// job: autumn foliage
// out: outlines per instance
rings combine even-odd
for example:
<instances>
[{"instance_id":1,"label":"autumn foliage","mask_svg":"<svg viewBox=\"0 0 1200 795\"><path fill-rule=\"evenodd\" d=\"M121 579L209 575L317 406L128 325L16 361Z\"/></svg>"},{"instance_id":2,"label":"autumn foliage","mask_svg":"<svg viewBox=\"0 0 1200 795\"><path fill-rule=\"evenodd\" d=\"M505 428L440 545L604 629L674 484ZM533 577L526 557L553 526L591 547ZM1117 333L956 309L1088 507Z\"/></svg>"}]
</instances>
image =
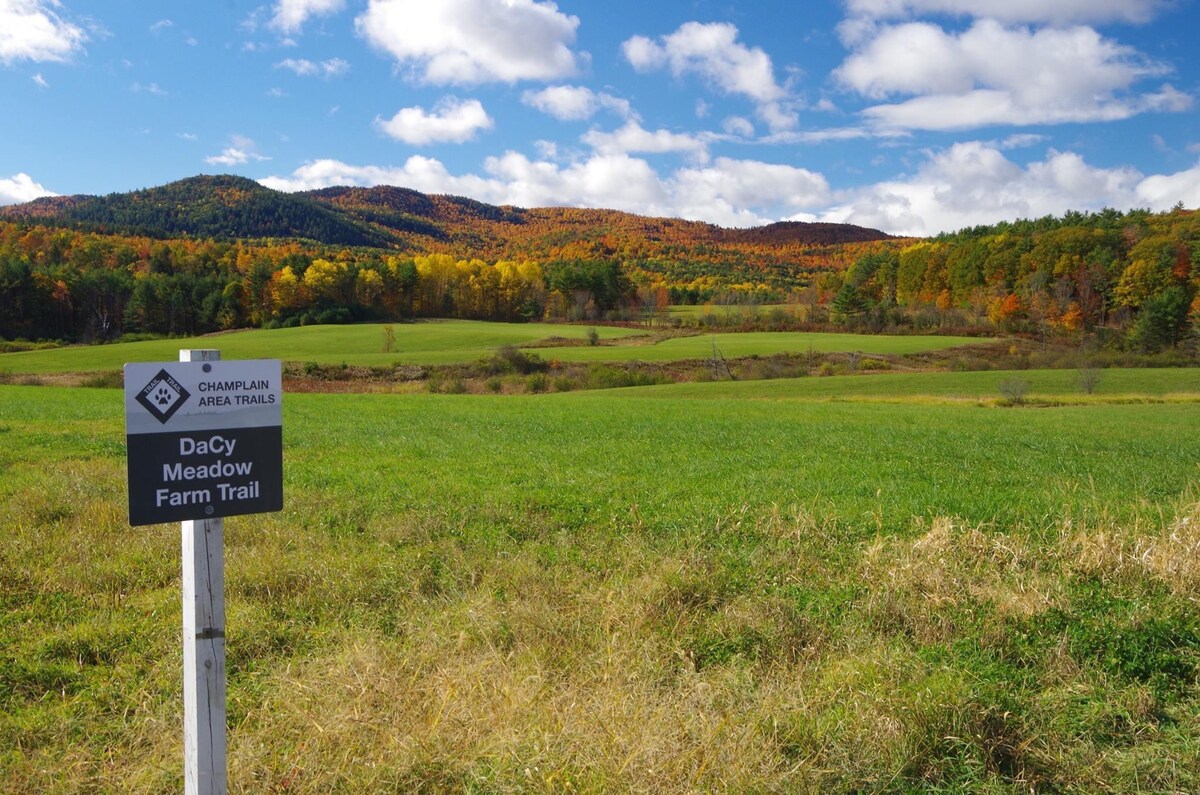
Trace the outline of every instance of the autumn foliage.
<instances>
[{"instance_id":1,"label":"autumn foliage","mask_svg":"<svg viewBox=\"0 0 1200 795\"><path fill-rule=\"evenodd\" d=\"M924 240L898 239L850 225L783 223L747 230L593 209L496 207L460 197L431 196L400 188L336 188L289 196L236 177L204 177L132 194L47 199L4 210L0 224L0 337L106 339L129 333L190 334L233 328L414 317L451 317L506 320L662 318L668 304L793 302L807 307L807 319L863 330L948 327L1071 336L1106 329L1119 331L1130 344L1147 350L1180 344L1194 334L1200 290L1200 216L1182 209L1162 214L1114 211L1002 223Z\"/></svg>"}]
</instances>

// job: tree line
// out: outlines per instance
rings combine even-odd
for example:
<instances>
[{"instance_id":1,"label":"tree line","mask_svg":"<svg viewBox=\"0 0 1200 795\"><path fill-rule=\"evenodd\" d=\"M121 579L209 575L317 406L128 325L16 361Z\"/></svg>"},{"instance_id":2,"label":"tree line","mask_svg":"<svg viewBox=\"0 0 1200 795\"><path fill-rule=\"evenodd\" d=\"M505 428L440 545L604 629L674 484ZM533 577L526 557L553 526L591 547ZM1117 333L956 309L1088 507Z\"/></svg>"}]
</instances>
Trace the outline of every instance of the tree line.
<instances>
[{"instance_id":1,"label":"tree line","mask_svg":"<svg viewBox=\"0 0 1200 795\"><path fill-rule=\"evenodd\" d=\"M592 260L500 260L460 259L447 254L398 255L378 248L335 249L291 242L244 242L116 236L20 223L0 223L0 338L102 341L132 334L192 335L245 327L270 327L423 317L446 317L511 321L552 319L596 319L636 301L636 292L618 263Z\"/></svg>"},{"instance_id":2,"label":"tree line","mask_svg":"<svg viewBox=\"0 0 1200 795\"><path fill-rule=\"evenodd\" d=\"M967 328L1047 336L1103 335L1117 343L1148 351L1175 346L1200 331L1200 215L1179 208L1167 213L1101 211L981 226L929 239L845 244L822 261L813 249L790 262L778 255L758 261L748 249L735 266L702 261L694 255L672 259L657 252L588 249L542 260L517 256L486 260L443 253L402 254L392 250L271 240L160 239L58 228L28 221L0 223L0 336L8 339L107 340L131 334L190 335L235 328L437 317L515 321L633 319L652 311L660 322L669 303L790 303L807 305L807 322L858 330Z\"/></svg>"},{"instance_id":3,"label":"tree line","mask_svg":"<svg viewBox=\"0 0 1200 795\"><path fill-rule=\"evenodd\" d=\"M1141 350L1158 350L1176 345L1200 330L1200 214L1178 208L1168 213L1102 211L977 227L858 258L848 270L821 279L831 320L850 326L879 326L920 317L1042 336L1066 337L1099 334Z\"/></svg>"}]
</instances>

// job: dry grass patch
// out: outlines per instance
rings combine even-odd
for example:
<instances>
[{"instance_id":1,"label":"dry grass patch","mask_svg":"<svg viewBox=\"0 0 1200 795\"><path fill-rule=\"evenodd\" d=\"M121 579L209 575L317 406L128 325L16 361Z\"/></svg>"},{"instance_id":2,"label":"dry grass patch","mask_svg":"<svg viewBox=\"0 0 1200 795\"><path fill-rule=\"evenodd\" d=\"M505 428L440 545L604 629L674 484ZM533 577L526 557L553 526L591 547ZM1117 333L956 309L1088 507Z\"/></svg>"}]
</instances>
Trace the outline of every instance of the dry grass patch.
<instances>
[{"instance_id":1,"label":"dry grass patch","mask_svg":"<svg viewBox=\"0 0 1200 795\"><path fill-rule=\"evenodd\" d=\"M983 608L997 618L1029 618L1049 608L1060 596L1061 586L1024 541L1014 536L962 527L947 517L935 518L929 530L915 540L894 537L880 538L867 548L861 560L860 574L867 591L867 612L883 628L899 629L922 643L944 642L958 634L965 615Z\"/></svg>"},{"instance_id":2,"label":"dry grass patch","mask_svg":"<svg viewBox=\"0 0 1200 795\"><path fill-rule=\"evenodd\" d=\"M1175 595L1200 603L1200 502L1180 513L1173 522L1151 534L1140 533L1137 528L1107 527L1092 531L1080 529L1069 537L1065 556L1071 568L1079 573L1104 577L1134 577L1147 576L1165 584Z\"/></svg>"}]
</instances>

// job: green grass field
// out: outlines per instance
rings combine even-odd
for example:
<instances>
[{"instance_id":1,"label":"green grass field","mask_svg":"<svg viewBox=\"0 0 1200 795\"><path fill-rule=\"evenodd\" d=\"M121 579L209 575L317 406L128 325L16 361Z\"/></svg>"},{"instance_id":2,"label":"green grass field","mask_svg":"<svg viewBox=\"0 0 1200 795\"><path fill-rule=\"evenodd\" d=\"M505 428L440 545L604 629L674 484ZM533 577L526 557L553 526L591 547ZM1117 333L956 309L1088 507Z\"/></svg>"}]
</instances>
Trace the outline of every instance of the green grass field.
<instances>
[{"instance_id":1,"label":"green grass field","mask_svg":"<svg viewBox=\"0 0 1200 795\"><path fill-rule=\"evenodd\" d=\"M947 401L995 402L1001 398L1000 384L1013 379L1027 382L1029 386L1028 400L1032 402L1113 402L1125 399L1132 401L1173 399L1192 401L1200 392L1200 369L1190 368L1167 369L1109 369L1095 371L1091 377L1095 379L1092 396L1085 394L1081 386L1081 372L1071 369L1049 370L897 373L734 382L687 383L622 390L615 396L743 400L868 400L910 402L924 398Z\"/></svg>"},{"instance_id":2,"label":"green grass field","mask_svg":"<svg viewBox=\"0 0 1200 795\"><path fill-rule=\"evenodd\" d=\"M989 341L976 338L944 336L897 336L840 334L797 332L746 332L742 333L721 333L669 338L652 345L633 344L589 347L543 348L536 352L544 358L586 362L639 360L653 362L663 362L690 359L707 359L713 356L714 343L722 356L729 358L757 355L764 356L780 353L807 353L858 352L868 354L903 354L922 353Z\"/></svg>"},{"instance_id":3,"label":"green grass field","mask_svg":"<svg viewBox=\"0 0 1200 795\"><path fill-rule=\"evenodd\" d=\"M286 507L281 514L230 518L226 525L230 792L294 792L1189 792L1200 791L1200 394L1193 370L1103 371L1097 392L1079 405L1000 408L991 402L1003 373L850 376L767 382L697 384L534 396L288 395L284 399ZM161 792L181 789L179 527L127 527L120 391L0 385L0 792ZM1032 400L1079 395L1068 371L1026 372Z\"/></svg>"},{"instance_id":4,"label":"green grass field","mask_svg":"<svg viewBox=\"0 0 1200 795\"><path fill-rule=\"evenodd\" d=\"M289 329L244 331L196 338L161 340L0 354L0 373L39 374L119 370L126 362L175 360L182 348L220 348L225 359L279 358L285 361L374 366L390 366L398 363L441 364L471 362L488 355L503 345L524 345L553 337L584 340L589 328L581 325L513 324L472 321L429 321L391 325L394 334L393 353L384 353L384 325L312 326ZM955 337L894 337L858 335L789 333L714 334L666 340L656 345L639 344L589 347L546 348L535 351L544 358L566 361L662 361L711 357L714 338L725 357L813 350L819 352L909 353L943 349L981 340ZM614 341L646 335L642 330L596 326L600 340Z\"/></svg>"}]
</instances>

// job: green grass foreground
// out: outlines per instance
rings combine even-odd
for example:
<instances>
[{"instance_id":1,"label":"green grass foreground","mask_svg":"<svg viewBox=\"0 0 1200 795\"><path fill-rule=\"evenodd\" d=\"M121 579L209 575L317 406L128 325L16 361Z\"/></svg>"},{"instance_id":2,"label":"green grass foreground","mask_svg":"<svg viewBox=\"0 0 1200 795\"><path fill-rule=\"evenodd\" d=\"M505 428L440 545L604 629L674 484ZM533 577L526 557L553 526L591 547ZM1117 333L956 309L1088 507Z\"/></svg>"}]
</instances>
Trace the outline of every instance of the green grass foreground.
<instances>
[{"instance_id":1,"label":"green grass foreground","mask_svg":"<svg viewBox=\"0 0 1200 795\"><path fill-rule=\"evenodd\" d=\"M39 374L120 370L126 362L177 360L180 348L219 348L226 359L278 358L288 361L387 367L397 364L441 364L473 362L506 345L524 345L556 337L584 341L590 329L584 325L522 324L449 320L394 324L370 324L339 326L310 326L286 329L241 331L195 338L158 340L0 354L0 373ZM546 359L558 358L563 361L665 361L712 357L714 340L725 357L808 351L821 352L906 353L923 352L980 342L972 338L932 336L899 336L803 333L794 332L730 333L668 339L652 345L639 341L647 335L643 330L597 326L595 332L604 345L537 349L536 353ZM385 352L385 331L389 326L394 336L391 352Z\"/></svg>"},{"instance_id":2,"label":"green grass foreground","mask_svg":"<svg viewBox=\"0 0 1200 795\"><path fill-rule=\"evenodd\" d=\"M959 399L999 373L825 378L529 396L287 395L284 402L286 507L282 513L226 521L230 791L235 792L1058 792L1200 792L1200 389L1180 371L1107 372L1087 404L1006 408ZM125 522L123 424L120 391L0 386L0 792L163 792L181 789L179 530L175 525L130 529ZM1072 392L1061 373L1028 372L1031 399Z\"/></svg>"}]
</instances>

